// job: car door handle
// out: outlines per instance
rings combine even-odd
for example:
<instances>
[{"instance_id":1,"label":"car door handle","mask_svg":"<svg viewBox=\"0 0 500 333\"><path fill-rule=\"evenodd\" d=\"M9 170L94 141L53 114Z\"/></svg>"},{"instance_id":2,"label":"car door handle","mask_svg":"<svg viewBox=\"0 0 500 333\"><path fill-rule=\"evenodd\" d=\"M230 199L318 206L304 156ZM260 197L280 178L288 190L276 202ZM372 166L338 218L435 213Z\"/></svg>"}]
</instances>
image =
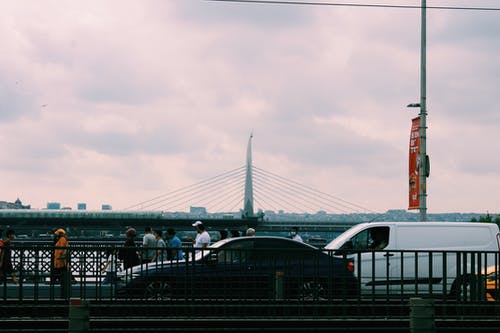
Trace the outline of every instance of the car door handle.
<instances>
[{"instance_id":1,"label":"car door handle","mask_svg":"<svg viewBox=\"0 0 500 333\"><path fill-rule=\"evenodd\" d=\"M390 257L395 255L392 253L386 253L385 252L384 257Z\"/></svg>"}]
</instances>

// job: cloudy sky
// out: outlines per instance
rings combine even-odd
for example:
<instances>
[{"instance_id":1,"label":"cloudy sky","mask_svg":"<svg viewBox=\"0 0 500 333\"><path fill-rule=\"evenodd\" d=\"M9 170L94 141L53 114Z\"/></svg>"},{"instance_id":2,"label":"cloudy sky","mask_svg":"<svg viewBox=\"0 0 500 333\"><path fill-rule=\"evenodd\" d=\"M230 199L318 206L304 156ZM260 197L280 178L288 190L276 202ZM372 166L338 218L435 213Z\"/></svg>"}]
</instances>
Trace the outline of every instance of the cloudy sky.
<instances>
[{"instance_id":1,"label":"cloudy sky","mask_svg":"<svg viewBox=\"0 0 500 333\"><path fill-rule=\"evenodd\" d=\"M25 203L41 209L51 200L74 208L78 202L86 202L89 209L99 209L102 203L121 209L243 166L249 134L253 132L253 162L258 167L377 212L408 207L408 143L411 121L419 111L405 106L420 99L420 10L403 9L227 3L193 0L0 1L0 200L13 201L18 197ZM431 175L428 181L428 212L500 212L500 11L427 10L428 152L431 158ZM497 1L428 0L428 5L498 6ZM361 1L365 3L420 4L412 0Z\"/></svg>"}]
</instances>

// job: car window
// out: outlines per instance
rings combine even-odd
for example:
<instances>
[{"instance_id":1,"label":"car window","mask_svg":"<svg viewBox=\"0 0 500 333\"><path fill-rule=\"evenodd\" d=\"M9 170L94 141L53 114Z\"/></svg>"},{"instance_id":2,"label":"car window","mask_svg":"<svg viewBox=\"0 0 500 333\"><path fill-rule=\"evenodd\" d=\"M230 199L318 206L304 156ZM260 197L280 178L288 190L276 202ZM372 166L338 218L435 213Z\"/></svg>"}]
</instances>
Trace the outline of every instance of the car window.
<instances>
[{"instance_id":1,"label":"car window","mask_svg":"<svg viewBox=\"0 0 500 333\"><path fill-rule=\"evenodd\" d=\"M253 248L254 246L253 240L243 239L227 243L222 246L219 249L217 257L218 257L218 263L223 263L227 264L229 263L233 264L240 263L245 263L248 259L250 253L248 250Z\"/></svg>"}]
</instances>

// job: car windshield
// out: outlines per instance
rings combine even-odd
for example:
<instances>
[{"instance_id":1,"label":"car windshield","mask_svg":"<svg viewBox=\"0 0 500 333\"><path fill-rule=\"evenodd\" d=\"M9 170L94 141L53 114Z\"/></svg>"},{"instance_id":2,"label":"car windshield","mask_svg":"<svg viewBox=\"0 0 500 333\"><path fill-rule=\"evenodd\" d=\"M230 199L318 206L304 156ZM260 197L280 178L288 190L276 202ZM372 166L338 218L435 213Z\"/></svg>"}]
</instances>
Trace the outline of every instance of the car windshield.
<instances>
[{"instance_id":1,"label":"car windshield","mask_svg":"<svg viewBox=\"0 0 500 333\"><path fill-rule=\"evenodd\" d=\"M145 270L148 268L153 268L171 265L174 264L178 264L186 261L186 259L181 259L179 260L175 259L173 260L166 260L161 262L149 263L135 266L130 268L126 271L121 272L121 275L125 275L127 271L134 273L137 273ZM198 261L206 257L211 253L210 249L214 249L219 248L230 242L232 242L236 239L232 238L222 240L218 241L212 244L207 248L198 250L195 251L194 261ZM194 252L189 252L185 254L192 253ZM243 239L244 237L240 238Z\"/></svg>"}]
</instances>

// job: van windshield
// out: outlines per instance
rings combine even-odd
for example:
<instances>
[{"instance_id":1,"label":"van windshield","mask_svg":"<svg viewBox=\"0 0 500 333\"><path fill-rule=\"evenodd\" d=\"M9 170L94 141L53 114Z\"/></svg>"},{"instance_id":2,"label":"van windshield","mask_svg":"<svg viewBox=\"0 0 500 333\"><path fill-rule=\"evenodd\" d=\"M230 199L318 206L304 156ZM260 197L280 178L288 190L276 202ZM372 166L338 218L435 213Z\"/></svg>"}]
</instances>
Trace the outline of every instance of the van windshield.
<instances>
[{"instance_id":1,"label":"van windshield","mask_svg":"<svg viewBox=\"0 0 500 333\"><path fill-rule=\"evenodd\" d=\"M327 245L326 249L363 251L382 250L389 244L389 234L390 228L387 226L374 226L365 229L359 228L356 230L352 230L353 232L346 233L340 236L329 244Z\"/></svg>"},{"instance_id":2,"label":"van windshield","mask_svg":"<svg viewBox=\"0 0 500 333\"><path fill-rule=\"evenodd\" d=\"M367 224L359 224L349 229L330 242L330 243L325 246L325 249L333 250L337 250L339 249L348 241L361 230L365 228Z\"/></svg>"}]
</instances>

